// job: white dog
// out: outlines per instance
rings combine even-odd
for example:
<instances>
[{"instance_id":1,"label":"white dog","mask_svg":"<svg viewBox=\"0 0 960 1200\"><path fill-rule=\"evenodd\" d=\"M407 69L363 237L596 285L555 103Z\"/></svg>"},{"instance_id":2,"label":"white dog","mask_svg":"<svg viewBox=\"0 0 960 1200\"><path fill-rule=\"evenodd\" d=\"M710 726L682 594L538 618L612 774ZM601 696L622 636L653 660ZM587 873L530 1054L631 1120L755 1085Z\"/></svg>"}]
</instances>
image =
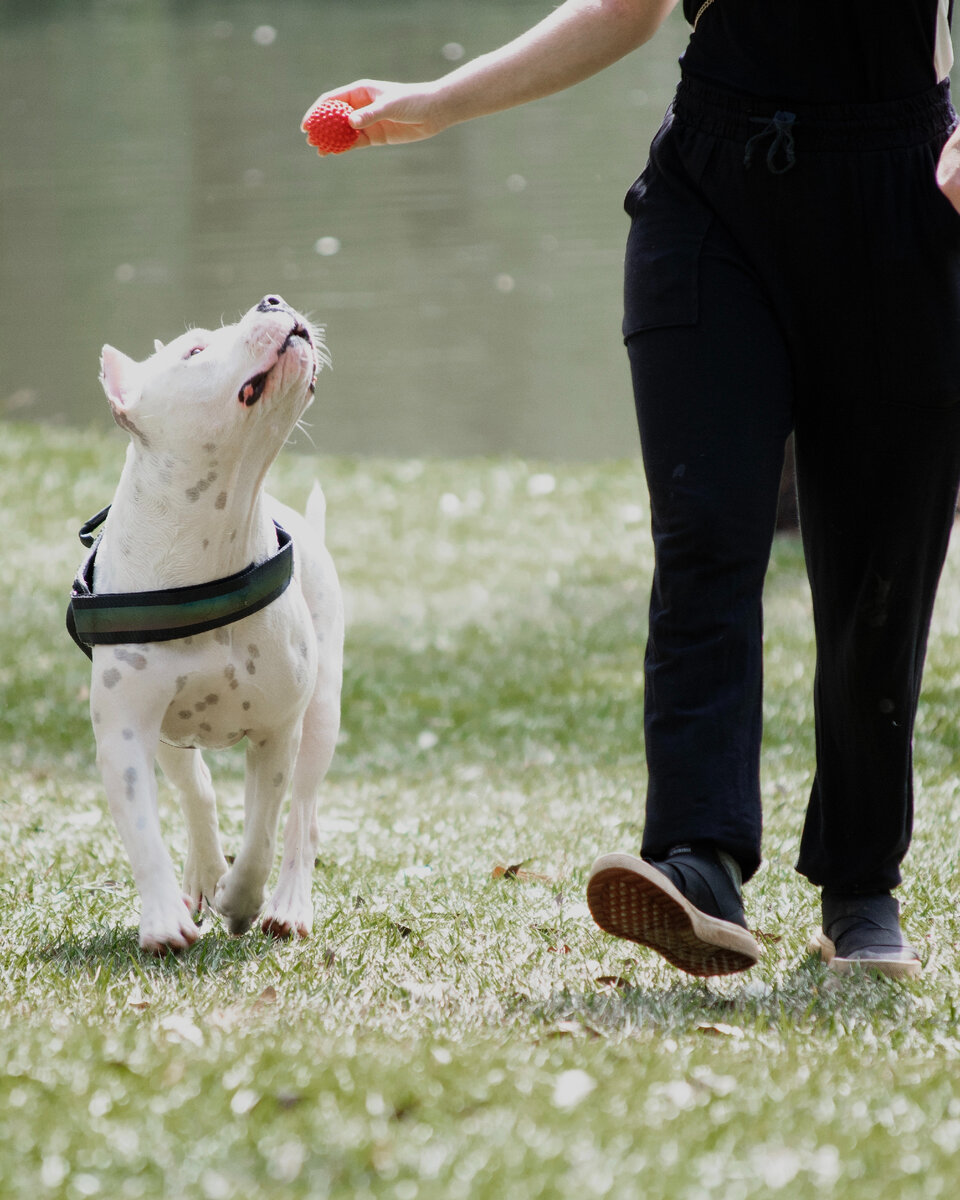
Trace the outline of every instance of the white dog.
<instances>
[{"instance_id":1,"label":"white dog","mask_svg":"<svg viewBox=\"0 0 960 1200\"><path fill-rule=\"evenodd\" d=\"M311 401L319 368L330 360L316 330L277 296L267 296L234 326L188 332L139 363L109 346L103 347L101 380L118 424L131 434L126 461L103 531L74 586L68 623L92 653L91 712L103 782L141 896L140 946L155 953L184 949L198 938L196 917L205 901L223 916L231 933L243 933L260 915L265 932L307 935L312 927L311 879L317 847L316 794L333 756L339 726L344 612L335 568L323 542L324 501L316 486L304 518L265 495L266 472ZM212 780L199 748L225 748L247 738L244 836L234 863L229 867L220 844ZM181 890L159 829L155 759L179 794L190 839ZM293 787L278 883L264 909L265 887L273 862L281 801Z\"/></svg>"}]
</instances>

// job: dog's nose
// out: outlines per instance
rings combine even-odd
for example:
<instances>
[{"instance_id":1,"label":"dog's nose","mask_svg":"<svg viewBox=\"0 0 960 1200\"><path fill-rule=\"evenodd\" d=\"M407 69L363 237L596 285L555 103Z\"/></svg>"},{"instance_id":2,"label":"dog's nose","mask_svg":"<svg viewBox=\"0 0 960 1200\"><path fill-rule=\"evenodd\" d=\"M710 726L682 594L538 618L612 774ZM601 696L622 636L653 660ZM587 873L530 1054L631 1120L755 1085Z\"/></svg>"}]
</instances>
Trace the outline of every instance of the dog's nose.
<instances>
[{"instance_id":1,"label":"dog's nose","mask_svg":"<svg viewBox=\"0 0 960 1200\"><path fill-rule=\"evenodd\" d=\"M258 312L283 311L291 311L286 302L279 296L270 294L264 297L256 307Z\"/></svg>"}]
</instances>

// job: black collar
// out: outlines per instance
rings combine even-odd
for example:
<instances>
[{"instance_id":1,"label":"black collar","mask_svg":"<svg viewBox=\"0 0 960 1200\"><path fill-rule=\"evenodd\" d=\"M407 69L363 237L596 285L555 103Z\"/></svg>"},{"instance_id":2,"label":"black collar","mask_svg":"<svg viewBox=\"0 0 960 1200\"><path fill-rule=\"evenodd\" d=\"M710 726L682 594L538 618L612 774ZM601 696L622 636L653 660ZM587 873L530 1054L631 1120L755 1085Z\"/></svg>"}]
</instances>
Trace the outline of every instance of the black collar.
<instances>
[{"instance_id":1,"label":"black collar","mask_svg":"<svg viewBox=\"0 0 960 1200\"><path fill-rule=\"evenodd\" d=\"M93 594L94 561L100 541L93 533L105 520L109 506L82 526L79 536L84 545L92 547L74 581L66 619L67 628L76 643L91 659L93 645L156 642L184 638L223 626L265 608L285 591L293 575L293 544L290 535L276 522L278 550L262 564L251 564L235 574L203 584L144 592Z\"/></svg>"}]
</instances>

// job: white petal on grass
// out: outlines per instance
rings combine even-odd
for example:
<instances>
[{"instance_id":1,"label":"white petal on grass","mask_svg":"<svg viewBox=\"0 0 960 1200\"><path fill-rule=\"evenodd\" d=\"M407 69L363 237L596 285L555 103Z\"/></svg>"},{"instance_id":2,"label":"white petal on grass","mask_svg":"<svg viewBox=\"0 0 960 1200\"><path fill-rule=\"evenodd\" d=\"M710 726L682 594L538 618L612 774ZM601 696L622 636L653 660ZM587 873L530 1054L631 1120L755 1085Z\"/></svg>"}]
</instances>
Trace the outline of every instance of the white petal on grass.
<instances>
[{"instance_id":1,"label":"white petal on grass","mask_svg":"<svg viewBox=\"0 0 960 1200\"><path fill-rule=\"evenodd\" d=\"M242 1115L251 1111L256 1105L260 1098L257 1092L248 1088L241 1088L232 1097L230 1106L232 1112L236 1115Z\"/></svg>"},{"instance_id":2,"label":"white petal on grass","mask_svg":"<svg viewBox=\"0 0 960 1200\"><path fill-rule=\"evenodd\" d=\"M196 1024L187 1017L179 1014L174 1014L163 1019L159 1024L161 1029L170 1035L173 1039L199 1047L203 1045L203 1034Z\"/></svg>"},{"instance_id":3,"label":"white petal on grass","mask_svg":"<svg viewBox=\"0 0 960 1200\"><path fill-rule=\"evenodd\" d=\"M596 1081L586 1072L580 1069L572 1069L561 1072L557 1077L554 1083L552 1099L554 1106L563 1109L571 1109L580 1104L596 1087Z\"/></svg>"},{"instance_id":4,"label":"white petal on grass","mask_svg":"<svg viewBox=\"0 0 960 1200\"><path fill-rule=\"evenodd\" d=\"M527 493L532 497L546 496L552 493L556 487L556 479L551 473L538 473L531 476L527 483Z\"/></svg>"}]
</instances>

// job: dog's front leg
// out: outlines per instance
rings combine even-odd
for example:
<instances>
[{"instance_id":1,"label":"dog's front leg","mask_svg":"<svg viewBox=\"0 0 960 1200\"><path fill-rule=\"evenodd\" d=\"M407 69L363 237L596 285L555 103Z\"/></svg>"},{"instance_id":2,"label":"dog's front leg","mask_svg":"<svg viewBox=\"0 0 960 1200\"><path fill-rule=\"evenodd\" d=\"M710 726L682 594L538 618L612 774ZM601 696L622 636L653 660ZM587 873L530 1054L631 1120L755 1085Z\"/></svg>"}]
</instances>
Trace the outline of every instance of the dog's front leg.
<instances>
[{"instance_id":1,"label":"dog's front leg","mask_svg":"<svg viewBox=\"0 0 960 1200\"><path fill-rule=\"evenodd\" d=\"M140 945L145 951L158 954L185 949L199 936L176 880L175 868L162 840L157 803L157 784L154 764L162 712L156 697L146 706L143 701L148 691L111 664L104 668L98 652L91 687L91 708L97 744L97 757L110 808L127 853L141 901Z\"/></svg>"},{"instance_id":2,"label":"dog's front leg","mask_svg":"<svg viewBox=\"0 0 960 1200\"><path fill-rule=\"evenodd\" d=\"M226 920L229 931L238 935L249 929L263 905L266 885L274 859L280 807L289 782L299 745L301 732L299 724L294 731L275 732L250 742L247 749L243 841L234 863L217 884L215 907Z\"/></svg>"},{"instance_id":3,"label":"dog's front leg","mask_svg":"<svg viewBox=\"0 0 960 1200\"><path fill-rule=\"evenodd\" d=\"M190 897L194 914L200 914L203 903L212 904L217 883L228 868L222 849L219 833L215 795L210 772L199 750L171 746L161 741L157 750L157 760L169 783L177 790L187 826L188 844L182 884L184 895Z\"/></svg>"}]
</instances>

